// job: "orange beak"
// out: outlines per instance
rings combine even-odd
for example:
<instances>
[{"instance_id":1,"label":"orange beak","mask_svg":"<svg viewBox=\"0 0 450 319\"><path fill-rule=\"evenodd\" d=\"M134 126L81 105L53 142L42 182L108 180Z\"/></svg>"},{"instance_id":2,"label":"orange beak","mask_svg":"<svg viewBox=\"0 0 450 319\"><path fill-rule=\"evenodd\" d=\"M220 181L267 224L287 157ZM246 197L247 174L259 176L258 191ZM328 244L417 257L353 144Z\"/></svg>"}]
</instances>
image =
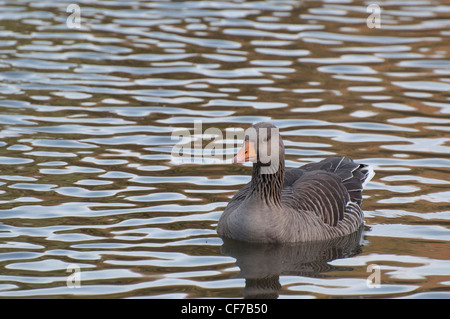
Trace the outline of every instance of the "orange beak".
<instances>
[{"instance_id":1,"label":"orange beak","mask_svg":"<svg viewBox=\"0 0 450 319\"><path fill-rule=\"evenodd\" d=\"M254 143L246 141L242 147L233 159L233 163L240 163L257 160L256 159L257 157Z\"/></svg>"}]
</instances>

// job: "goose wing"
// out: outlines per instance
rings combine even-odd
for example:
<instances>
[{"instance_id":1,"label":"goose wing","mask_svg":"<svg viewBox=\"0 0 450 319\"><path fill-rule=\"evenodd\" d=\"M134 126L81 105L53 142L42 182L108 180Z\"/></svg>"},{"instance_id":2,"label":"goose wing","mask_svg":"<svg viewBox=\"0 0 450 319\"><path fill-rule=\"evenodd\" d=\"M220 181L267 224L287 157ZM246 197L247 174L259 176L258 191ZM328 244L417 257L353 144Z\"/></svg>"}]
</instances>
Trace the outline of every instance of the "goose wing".
<instances>
[{"instance_id":1,"label":"goose wing","mask_svg":"<svg viewBox=\"0 0 450 319\"><path fill-rule=\"evenodd\" d=\"M314 172L306 172L292 184L288 193L283 196L284 203L297 211L308 211L313 212L319 216L325 223L332 226L336 226L340 220L344 219L344 213L348 204L351 200L348 192L342 184L340 179L337 175L323 171L316 171Z\"/></svg>"},{"instance_id":2,"label":"goose wing","mask_svg":"<svg viewBox=\"0 0 450 319\"><path fill-rule=\"evenodd\" d=\"M362 191L363 187L372 176L371 171L367 165L359 164L348 158L335 156L316 163L307 164L299 168L293 169L286 172L285 185L289 191L285 192L284 203L297 210L312 211L316 214L328 225L335 226L344 218L345 214L361 214L360 206L362 199Z\"/></svg>"}]
</instances>

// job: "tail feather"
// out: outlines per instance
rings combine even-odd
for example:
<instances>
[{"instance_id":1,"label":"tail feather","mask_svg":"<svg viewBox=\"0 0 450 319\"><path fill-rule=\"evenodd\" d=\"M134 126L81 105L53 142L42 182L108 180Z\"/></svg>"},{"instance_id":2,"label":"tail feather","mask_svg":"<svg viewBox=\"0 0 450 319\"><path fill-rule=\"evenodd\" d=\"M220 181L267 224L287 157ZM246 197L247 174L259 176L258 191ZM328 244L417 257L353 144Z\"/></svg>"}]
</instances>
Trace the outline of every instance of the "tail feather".
<instances>
[{"instance_id":1,"label":"tail feather","mask_svg":"<svg viewBox=\"0 0 450 319\"><path fill-rule=\"evenodd\" d=\"M375 172L369 165L361 164L361 165L365 167L362 167L360 171L364 173L364 180L362 185L363 189L367 184L367 183L371 181L371 179L375 176Z\"/></svg>"}]
</instances>

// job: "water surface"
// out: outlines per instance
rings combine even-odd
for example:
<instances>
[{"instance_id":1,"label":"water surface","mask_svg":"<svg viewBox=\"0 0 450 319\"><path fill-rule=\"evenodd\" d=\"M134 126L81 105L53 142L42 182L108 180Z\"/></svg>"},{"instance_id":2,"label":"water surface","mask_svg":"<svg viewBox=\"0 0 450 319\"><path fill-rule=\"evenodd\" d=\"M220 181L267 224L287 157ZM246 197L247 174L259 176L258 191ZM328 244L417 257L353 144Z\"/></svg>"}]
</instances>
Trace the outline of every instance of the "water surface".
<instances>
[{"instance_id":1,"label":"water surface","mask_svg":"<svg viewBox=\"0 0 450 319\"><path fill-rule=\"evenodd\" d=\"M320 298L338 297L395 298L450 298L450 177L450 93L450 1L381 1L381 28L367 28L368 2L358 1L81 1L81 28L70 29L67 24L69 1L2 1L0 13L0 297L185 298L221 297ZM287 166L293 167L338 154L372 165L377 174L364 191L366 227L362 233L333 243L274 247L270 246L236 245L218 238L214 227L231 196L250 179L251 166L201 159L195 151L189 161L173 158L172 151L179 140L171 138L173 132L188 130L203 145L224 142L206 131L214 127L224 134L241 130L258 121L269 121L280 127L286 146ZM380 268L380 287L372 287L366 283L373 265ZM68 277L75 268L81 272L80 288L71 288ZM219 154L231 156L237 149L237 144ZM201 121L201 132L194 132L194 121Z\"/></svg>"}]
</instances>

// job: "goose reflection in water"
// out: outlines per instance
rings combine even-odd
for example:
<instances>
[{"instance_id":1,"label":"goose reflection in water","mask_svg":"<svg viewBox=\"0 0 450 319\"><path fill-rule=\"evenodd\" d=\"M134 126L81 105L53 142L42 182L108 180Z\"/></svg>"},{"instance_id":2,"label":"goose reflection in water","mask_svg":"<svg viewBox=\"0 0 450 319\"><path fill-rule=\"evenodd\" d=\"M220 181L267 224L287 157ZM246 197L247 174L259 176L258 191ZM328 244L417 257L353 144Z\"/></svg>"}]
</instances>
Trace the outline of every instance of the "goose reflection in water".
<instances>
[{"instance_id":1,"label":"goose reflection in water","mask_svg":"<svg viewBox=\"0 0 450 319\"><path fill-rule=\"evenodd\" d=\"M281 286L279 279L281 275L301 276L312 277L326 277L325 273L338 270L338 271L353 270L348 267L334 266L329 263L336 259L347 258L357 255L362 251L361 245L363 226L358 231L346 236L324 241L307 242L291 244L263 244L249 243L223 238L224 243L221 248L222 254L236 258L236 265L240 268L240 272L235 276L239 278L245 278L245 286L242 292L244 298L276 299Z\"/></svg>"}]
</instances>

